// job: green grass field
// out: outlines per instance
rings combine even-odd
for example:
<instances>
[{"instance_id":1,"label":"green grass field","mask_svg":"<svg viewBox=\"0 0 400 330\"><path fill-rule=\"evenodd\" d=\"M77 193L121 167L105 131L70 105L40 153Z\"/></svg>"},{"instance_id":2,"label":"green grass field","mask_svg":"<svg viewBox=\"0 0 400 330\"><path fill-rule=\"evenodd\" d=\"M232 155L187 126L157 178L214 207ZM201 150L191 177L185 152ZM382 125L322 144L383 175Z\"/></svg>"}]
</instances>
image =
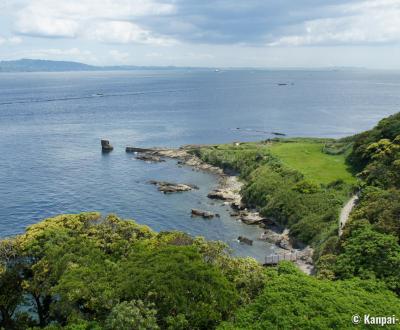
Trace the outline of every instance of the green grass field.
<instances>
[{"instance_id":1,"label":"green grass field","mask_svg":"<svg viewBox=\"0 0 400 330\"><path fill-rule=\"evenodd\" d=\"M356 180L354 176L349 171L345 162L346 155L329 155L322 152L322 149L325 143L325 140L307 139L296 139L289 142L275 142L269 146L271 153L279 158L285 164L289 167L295 169L304 174L307 179L316 183L326 184L338 179L342 179L347 183L354 183Z\"/></svg>"}]
</instances>

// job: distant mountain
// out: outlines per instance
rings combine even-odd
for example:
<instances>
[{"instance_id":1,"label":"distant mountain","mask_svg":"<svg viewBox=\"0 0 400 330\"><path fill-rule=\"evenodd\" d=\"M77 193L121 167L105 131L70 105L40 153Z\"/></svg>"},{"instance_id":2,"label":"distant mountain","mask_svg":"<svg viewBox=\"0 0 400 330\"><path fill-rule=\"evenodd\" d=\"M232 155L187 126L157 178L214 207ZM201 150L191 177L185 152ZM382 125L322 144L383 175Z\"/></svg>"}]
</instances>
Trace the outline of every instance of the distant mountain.
<instances>
[{"instance_id":1,"label":"distant mountain","mask_svg":"<svg viewBox=\"0 0 400 330\"><path fill-rule=\"evenodd\" d=\"M22 60L8 61L0 61L0 72L35 72L44 71L48 72L71 71L89 71L98 70L97 67L81 63L76 62L62 61L38 60L28 59L20 59Z\"/></svg>"},{"instance_id":2,"label":"distant mountain","mask_svg":"<svg viewBox=\"0 0 400 330\"><path fill-rule=\"evenodd\" d=\"M94 66L81 63L78 62L66 61L38 60L34 59L20 59L22 60L4 61L0 61L0 72L51 72L74 71L112 71L135 70L163 70L194 69L196 68L178 67L169 66L165 67L147 66ZM200 67L195 69L198 70L202 70ZM207 68L202 68L208 71L209 69Z\"/></svg>"}]
</instances>

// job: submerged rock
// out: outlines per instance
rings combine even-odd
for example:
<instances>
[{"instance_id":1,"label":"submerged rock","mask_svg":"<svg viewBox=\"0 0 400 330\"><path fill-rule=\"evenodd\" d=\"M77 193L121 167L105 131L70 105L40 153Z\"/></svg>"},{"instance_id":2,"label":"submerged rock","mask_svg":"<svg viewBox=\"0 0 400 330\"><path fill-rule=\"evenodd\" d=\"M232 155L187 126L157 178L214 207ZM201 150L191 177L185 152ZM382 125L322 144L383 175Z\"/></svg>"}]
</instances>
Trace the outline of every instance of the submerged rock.
<instances>
[{"instance_id":1,"label":"submerged rock","mask_svg":"<svg viewBox=\"0 0 400 330\"><path fill-rule=\"evenodd\" d=\"M214 216L218 216L219 218L219 215L217 215L211 212L199 210L197 209L192 209L191 212L192 216L196 216L201 217L208 219L210 219L214 217Z\"/></svg>"},{"instance_id":2,"label":"submerged rock","mask_svg":"<svg viewBox=\"0 0 400 330\"><path fill-rule=\"evenodd\" d=\"M135 157L135 158L139 160L143 160L143 161L156 163L157 162L165 162L165 160L157 156L152 155L148 154L140 154Z\"/></svg>"},{"instance_id":3,"label":"submerged rock","mask_svg":"<svg viewBox=\"0 0 400 330\"><path fill-rule=\"evenodd\" d=\"M239 236L238 238L239 242L249 245L253 245L253 240L250 239L243 236Z\"/></svg>"},{"instance_id":4,"label":"submerged rock","mask_svg":"<svg viewBox=\"0 0 400 330\"><path fill-rule=\"evenodd\" d=\"M113 150L113 146L110 144L109 140L101 140L102 151L105 152L111 152Z\"/></svg>"},{"instance_id":5,"label":"submerged rock","mask_svg":"<svg viewBox=\"0 0 400 330\"><path fill-rule=\"evenodd\" d=\"M168 193L186 192L195 189L199 189L198 187L194 185L184 184L179 184L162 181L151 180L149 183L157 186L159 191L167 194Z\"/></svg>"}]
</instances>

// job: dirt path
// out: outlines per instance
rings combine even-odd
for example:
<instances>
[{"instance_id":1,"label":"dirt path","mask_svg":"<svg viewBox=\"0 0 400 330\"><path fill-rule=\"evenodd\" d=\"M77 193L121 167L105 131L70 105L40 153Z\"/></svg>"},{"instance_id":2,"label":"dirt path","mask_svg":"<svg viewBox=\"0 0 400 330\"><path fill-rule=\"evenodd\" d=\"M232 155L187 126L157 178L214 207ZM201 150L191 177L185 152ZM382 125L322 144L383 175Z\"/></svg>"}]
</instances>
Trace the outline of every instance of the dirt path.
<instances>
[{"instance_id":1,"label":"dirt path","mask_svg":"<svg viewBox=\"0 0 400 330\"><path fill-rule=\"evenodd\" d=\"M358 199L358 195L354 195L346 204L342 209L340 214L339 221L339 237L342 235L343 231L343 229L348 219L350 214L356 203Z\"/></svg>"}]
</instances>

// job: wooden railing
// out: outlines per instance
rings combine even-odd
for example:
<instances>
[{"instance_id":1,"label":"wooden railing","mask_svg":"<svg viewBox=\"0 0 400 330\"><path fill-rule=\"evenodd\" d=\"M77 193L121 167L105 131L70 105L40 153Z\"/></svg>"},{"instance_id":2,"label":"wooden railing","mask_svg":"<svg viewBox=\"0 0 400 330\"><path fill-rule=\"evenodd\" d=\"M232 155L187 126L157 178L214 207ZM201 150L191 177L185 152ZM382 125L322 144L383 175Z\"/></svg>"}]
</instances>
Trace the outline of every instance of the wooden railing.
<instances>
[{"instance_id":1,"label":"wooden railing","mask_svg":"<svg viewBox=\"0 0 400 330\"><path fill-rule=\"evenodd\" d=\"M274 255L266 256L265 259L264 265L274 265L279 263L281 261L285 261L283 260L290 261L295 261L298 259L298 255L297 252L293 252L295 253L287 253L279 255Z\"/></svg>"}]
</instances>

